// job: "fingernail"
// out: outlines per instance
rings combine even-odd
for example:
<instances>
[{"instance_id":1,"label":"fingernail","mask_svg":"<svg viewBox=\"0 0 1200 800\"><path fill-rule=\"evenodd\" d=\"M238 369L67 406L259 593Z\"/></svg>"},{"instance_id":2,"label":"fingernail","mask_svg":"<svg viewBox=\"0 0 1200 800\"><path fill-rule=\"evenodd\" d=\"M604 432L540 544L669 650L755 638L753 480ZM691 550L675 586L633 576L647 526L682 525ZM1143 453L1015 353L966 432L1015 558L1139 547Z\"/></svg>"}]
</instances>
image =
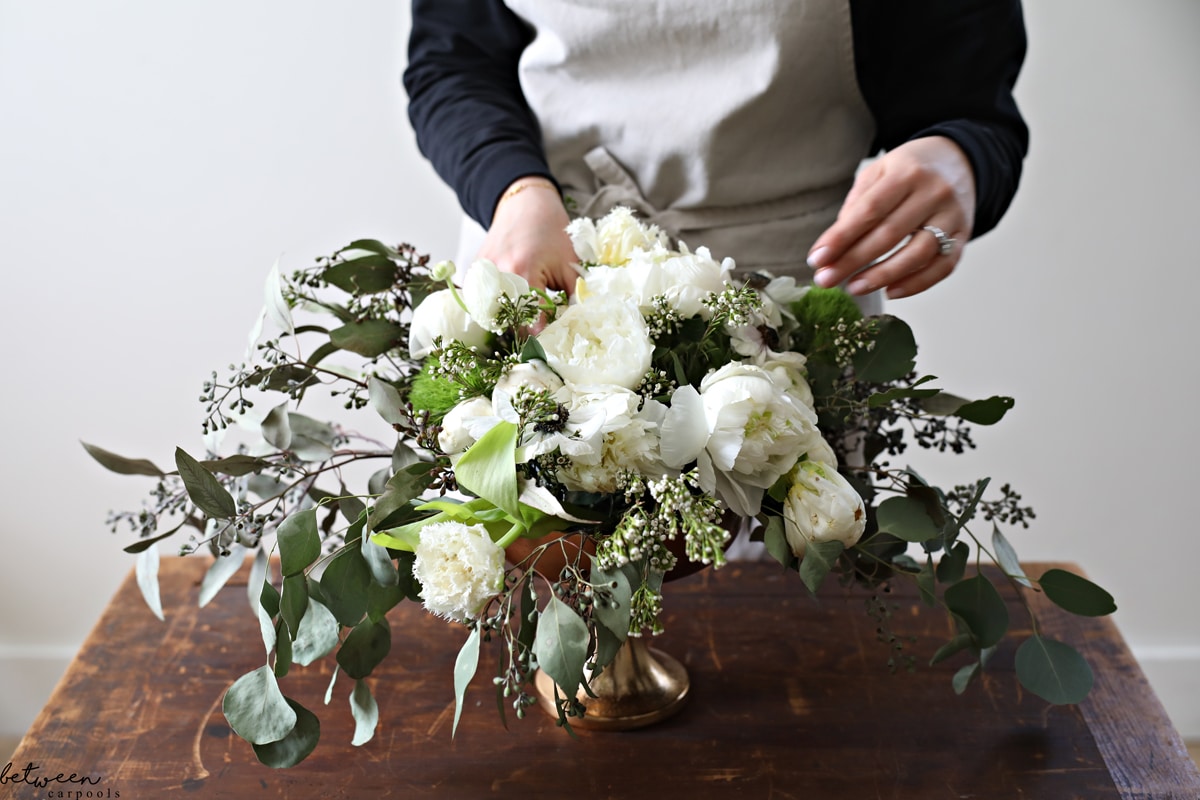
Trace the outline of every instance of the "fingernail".
<instances>
[{"instance_id":1,"label":"fingernail","mask_svg":"<svg viewBox=\"0 0 1200 800\"><path fill-rule=\"evenodd\" d=\"M807 263L811 268L816 269L827 264L825 262L829 251L828 247L822 246L810 253L807 258Z\"/></svg>"},{"instance_id":2,"label":"fingernail","mask_svg":"<svg viewBox=\"0 0 1200 800\"><path fill-rule=\"evenodd\" d=\"M814 284L822 288L829 288L836 284L836 279L833 270L828 268L824 269L820 269L815 272L813 280Z\"/></svg>"},{"instance_id":3,"label":"fingernail","mask_svg":"<svg viewBox=\"0 0 1200 800\"><path fill-rule=\"evenodd\" d=\"M865 279L855 279L848 284L847 289L851 294L860 295L869 293L872 289L870 282Z\"/></svg>"}]
</instances>

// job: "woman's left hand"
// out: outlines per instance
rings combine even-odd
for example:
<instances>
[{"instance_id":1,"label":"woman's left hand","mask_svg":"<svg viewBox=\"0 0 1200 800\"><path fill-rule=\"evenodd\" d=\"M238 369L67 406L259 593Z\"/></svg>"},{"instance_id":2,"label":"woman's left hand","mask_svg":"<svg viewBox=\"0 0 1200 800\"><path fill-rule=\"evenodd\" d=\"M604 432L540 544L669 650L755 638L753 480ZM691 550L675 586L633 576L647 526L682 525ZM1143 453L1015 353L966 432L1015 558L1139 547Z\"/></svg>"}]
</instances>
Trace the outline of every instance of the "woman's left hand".
<instances>
[{"instance_id":1,"label":"woman's left hand","mask_svg":"<svg viewBox=\"0 0 1200 800\"><path fill-rule=\"evenodd\" d=\"M969 161L957 144L947 137L934 136L912 140L882 156L860 172L839 213L837 221L816 239L807 260L816 271L814 281L818 286L831 287L849 279L848 290L858 296L884 288L889 298L906 297L925 290L947 277L957 265L973 226L975 203L975 179ZM939 240L933 233L923 230L926 225L938 228L955 241L951 252L942 255ZM898 245L911 233L912 241L883 261L863 269Z\"/></svg>"}]
</instances>

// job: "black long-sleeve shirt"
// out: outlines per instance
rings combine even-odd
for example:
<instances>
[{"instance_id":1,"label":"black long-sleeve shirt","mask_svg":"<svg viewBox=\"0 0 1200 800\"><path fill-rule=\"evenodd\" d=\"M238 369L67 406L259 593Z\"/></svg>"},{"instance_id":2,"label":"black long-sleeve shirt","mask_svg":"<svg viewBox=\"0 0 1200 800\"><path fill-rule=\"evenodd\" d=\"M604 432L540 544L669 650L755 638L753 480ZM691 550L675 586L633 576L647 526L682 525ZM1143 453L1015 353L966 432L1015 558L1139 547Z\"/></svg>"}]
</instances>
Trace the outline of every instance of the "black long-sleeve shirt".
<instances>
[{"instance_id":1,"label":"black long-sleeve shirt","mask_svg":"<svg viewBox=\"0 0 1200 800\"><path fill-rule=\"evenodd\" d=\"M850 0L854 50L859 88L877 124L872 154L920 137L938 135L952 139L965 151L975 173L977 202L973 237L993 228L1014 198L1028 144L1028 131L1011 93L1025 55L1026 39L1020 0L927 0L917 3L894 0ZM539 124L525 101L518 78L518 61L535 32L500 0L414 0L405 87L409 96L409 114L421 151L457 194L464 211L487 228L502 191L520 176L539 175L552 179L543 150Z\"/></svg>"}]
</instances>

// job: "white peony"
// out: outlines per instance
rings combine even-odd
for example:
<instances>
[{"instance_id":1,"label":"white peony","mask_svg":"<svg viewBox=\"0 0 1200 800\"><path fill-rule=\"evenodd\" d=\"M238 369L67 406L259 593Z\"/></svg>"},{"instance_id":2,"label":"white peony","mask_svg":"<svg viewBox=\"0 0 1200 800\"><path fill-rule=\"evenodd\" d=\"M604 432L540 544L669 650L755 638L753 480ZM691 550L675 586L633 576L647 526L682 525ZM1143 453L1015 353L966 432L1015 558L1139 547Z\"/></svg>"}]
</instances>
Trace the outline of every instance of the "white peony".
<instances>
[{"instance_id":1,"label":"white peony","mask_svg":"<svg viewBox=\"0 0 1200 800\"><path fill-rule=\"evenodd\" d=\"M628 207L619 206L614 208L604 217L597 221L582 217L571 222L567 229L577 256L581 263L623 267L635 250L650 250L667 244L667 237L657 226L640 223Z\"/></svg>"},{"instance_id":2,"label":"white peony","mask_svg":"<svg viewBox=\"0 0 1200 800\"><path fill-rule=\"evenodd\" d=\"M488 341L488 331L476 324L454 297L451 289L443 289L433 293L414 309L409 338L410 356L415 359L425 358L434 350L434 339L440 336L447 340L453 339L461 341L469 347L483 347Z\"/></svg>"},{"instance_id":3,"label":"white peony","mask_svg":"<svg viewBox=\"0 0 1200 800\"><path fill-rule=\"evenodd\" d=\"M653 347L646 324L637 307L619 298L605 295L596 297L570 307L542 331L537 338L545 353L547 362L565 381L580 384L607 384L633 389L642 379L650 367Z\"/></svg>"},{"instance_id":4,"label":"white peony","mask_svg":"<svg viewBox=\"0 0 1200 800\"><path fill-rule=\"evenodd\" d=\"M836 469L825 464L807 460L799 463L791 475L792 482L784 506L785 535L794 555L803 558L809 542L840 541L848 547L856 543L865 531L866 513L862 498Z\"/></svg>"},{"instance_id":5,"label":"white peony","mask_svg":"<svg viewBox=\"0 0 1200 800\"><path fill-rule=\"evenodd\" d=\"M458 404L448 412L443 419L438 437L438 444L444 454L453 455L461 453L468 449L482 434L475 423L481 419L492 419L494 415L492 402L484 397L474 397Z\"/></svg>"},{"instance_id":6,"label":"white peony","mask_svg":"<svg viewBox=\"0 0 1200 800\"><path fill-rule=\"evenodd\" d=\"M705 247L692 254L681 243L681 251L673 252L659 246L652 250L636 250L625 265L620 267L597 266L589 268L577 282L577 295L582 299L605 294L618 296L636 303L643 312L652 311L654 298L662 296L667 306L685 319L698 315L707 319L711 314L703 302L711 296L724 291L730 284L734 264L730 258L718 264Z\"/></svg>"},{"instance_id":7,"label":"white peony","mask_svg":"<svg viewBox=\"0 0 1200 800\"><path fill-rule=\"evenodd\" d=\"M569 490L599 493L613 493L619 490L619 478L623 472L632 471L647 477L659 477L667 472L659 454L659 431L667 410L662 404L650 399L643 404L640 396L628 390L612 386L600 387L577 387L570 408L570 419L582 414L599 414L602 421L595 446L591 452L573 455L569 465L560 469L557 476Z\"/></svg>"},{"instance_id":8,"label":"white peony","mask_svg":"<svg viewBox=\"0 0 1200 800\"><path fill-rule=\"evenodd\" d=\"M487 601L503 589L504 577L504 550L492 540L483 526L449 521L427 525L420 531L420 540L416 547L413 574L421 583L421 593L426 609L436 615L460 621L477 617Z\"/></svg>"},{"instance_id":9,"label":"white peony","mask_svg":"<svg viewBox=\"0 0 1200 800\"><path fill-rule=\"evenodd\" d=\"M529 283L521 276L501 271L492 261L482 259L473 263L465 276L461 292L463 300L472 319L482 327L498 333L504 329L495 321L500 308L502 298L516 299L529 293Z\"/></svg>"},{"instance_id":10,"label":"white peony","mask_svg":"<svg viewBox=\"0 0 1200 800\"><path fill-rule=\"evenodd\" d=\"M756 355L752 362L769 373L776 382L797 401L810 408L814 408L814 396L807 381L806 358L803 354L793 351L775 352L768 349Z\"/></svg>"}]
</instances>

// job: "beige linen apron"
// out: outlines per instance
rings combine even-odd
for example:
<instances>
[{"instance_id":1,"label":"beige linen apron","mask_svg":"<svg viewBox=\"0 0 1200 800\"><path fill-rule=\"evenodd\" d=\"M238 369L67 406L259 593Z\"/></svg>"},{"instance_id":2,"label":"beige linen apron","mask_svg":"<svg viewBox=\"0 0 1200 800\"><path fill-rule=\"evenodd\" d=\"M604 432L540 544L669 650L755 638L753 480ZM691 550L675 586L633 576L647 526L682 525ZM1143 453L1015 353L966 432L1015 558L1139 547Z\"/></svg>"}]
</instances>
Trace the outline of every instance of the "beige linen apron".
<instances>
[{"instance_id":1,"label":"beige linen apron","mask_svg":"<svg viewBox=\"0 0 1200 800\"><path fill-rule=\"evenodd\" d=\"M520 60L520 81L528 102L540 122L549 166L572 203L572 213L598 218L616 205L626 205L689 246L707 245L716 257L734 257L740 271L763 269L806 282L812 275L803 259L815 238L832 223L874 135L874 123L857 86L848 0L505 0L537 33ZM469 263L482 241L483 231L471 221L460 243L460 264Z\"/></svg>"}]
</instances>

